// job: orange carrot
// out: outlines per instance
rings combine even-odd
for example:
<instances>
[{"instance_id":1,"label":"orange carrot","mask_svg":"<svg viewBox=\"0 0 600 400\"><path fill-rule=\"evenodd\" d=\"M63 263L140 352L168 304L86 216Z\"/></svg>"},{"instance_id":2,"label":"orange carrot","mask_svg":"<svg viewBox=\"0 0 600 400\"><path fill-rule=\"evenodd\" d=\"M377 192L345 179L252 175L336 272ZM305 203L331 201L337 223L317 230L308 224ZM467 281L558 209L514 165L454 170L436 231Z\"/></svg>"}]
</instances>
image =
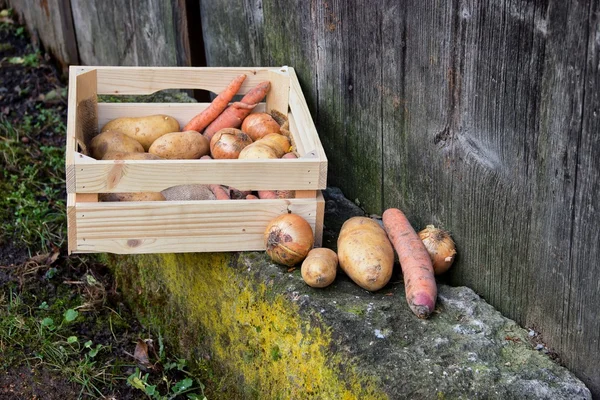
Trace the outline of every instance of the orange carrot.
<instances>
[{"instance_id":1,"label":"orange carrot","mask_svg":"<svg viewBox=\"0 0 600 400\"><path fill-rule=\"evenodd\" d=\"M208 107L190 120L182 131L193 130L201 132L223 112L239 90L246 77L245 73L235 78L211 103Z\"/></svg>"},{"instance_id":2,"label":"orange carrot","mask_svg":"<svg viewBox=\"0 0 600 400\"><path fill-rule=\"evenodd\" d=\"M258 191L258 198L263 199L277 199L279 198L276 192L277 191Z\"/></svg>"},{"instance_id":3,"label":"orange carrot","mask_svg":"<svg viewBox=\"0 0 600 400\"><path fill-rule=\"evenodd\" d=\"M398 255L404 279L407 302L414 314L421 318L426 318L434 311L437 294L437 288L430 256L422 241L404 214L396 208L389 208L382 215L383 224L388 236Z\"/></svg>"},{"instance_id":4,"label":"orange carrot","mask_svg":"<svg viewBox=\"0 0 600 400\"><path fill-rule=\"evenodd\" d=\"M222 112L204 131L204 135L209 139L219 130L225 128L239 128L241 125L244 118L250 114L252 110L258 103L264 99L271 86L269 81L265 81L258 84L252 89L238 102L233 103Z\"/></svg>"},{"instance_id":5,"label":"orange carrot","mask_svg":"<svg viewBox=\"0 0 600 400\"><path fill-rule=\"evenodd\" d=\"M224 189L221 185L214 184L210 184L209 187L210 189L214 194L217 200L230 200L230 198L229 191Z\"/></svg>"}]
</instances>

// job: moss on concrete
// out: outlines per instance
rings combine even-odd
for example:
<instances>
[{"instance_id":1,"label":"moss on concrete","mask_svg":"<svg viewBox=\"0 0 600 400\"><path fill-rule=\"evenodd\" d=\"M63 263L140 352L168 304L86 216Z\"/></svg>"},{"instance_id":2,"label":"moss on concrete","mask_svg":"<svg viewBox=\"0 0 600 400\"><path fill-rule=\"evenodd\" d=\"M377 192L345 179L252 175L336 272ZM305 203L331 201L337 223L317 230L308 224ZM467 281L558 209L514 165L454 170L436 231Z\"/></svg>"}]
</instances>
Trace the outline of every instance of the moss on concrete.
<instances>
[{"instance_id":1,"label":"moss on concrete","mask_svg":"<svg viewBox=\"0 0 600 400\"><path fill-rule=\"evenodd\" d=\"M203 358L198 352L209 354L214 363L214 369L228 381L223 385L241 397L281 399L317 397L327 399L388 398L377 387L376 379L356 371L351 360L345 358L339 353L329 351L333 345L331 331L318 314L300 318L300 306L285 295L280 277L269 278L263 273L274 266L257 253L240 260L236 254L172 254L145 256L110 256L108 262L113 265L122 289L135 301L142 320L161 328L168 339L179 343L181 350L187 351L190 358Z\"/></svg>"}]
</instances>

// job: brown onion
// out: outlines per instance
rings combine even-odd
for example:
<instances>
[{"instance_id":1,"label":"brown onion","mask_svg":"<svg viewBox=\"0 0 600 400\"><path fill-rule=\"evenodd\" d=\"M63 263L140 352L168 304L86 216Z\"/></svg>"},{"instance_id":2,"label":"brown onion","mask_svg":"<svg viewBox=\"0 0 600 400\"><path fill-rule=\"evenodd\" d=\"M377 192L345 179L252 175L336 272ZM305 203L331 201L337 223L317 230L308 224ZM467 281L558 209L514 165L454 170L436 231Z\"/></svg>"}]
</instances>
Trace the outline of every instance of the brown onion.
<instances>
[{"instance_id":1,"label":"brown onion","mask_svg":"<svg viewBox=\"0 0 600 400\"><path fill-rule=\"evenodd\" d=\"M241 128L247 134L255 141L265 136L270 133L280 133L280 125L268 113L252 113L243 120Z\"/></svg>"},{"instance_id":2,"label":"brown onion","mask_svg":"<svg viewBox=\"0 0 600 400\"><path fill-rule=\"evenodd\" d=\"M237 159L240 153L244 148L252 143L252 139L241 130L234 128L224 128L215 133L210 142L210 149L213 159Z\"/></svg>"},{"instance_id":3,"label":"brown onion","mask_svg":"<svg viewBox=\"0 0 600 400\"><path fill-rule=\"evenodd\" d=\"M427 225L426 228L419 232L419 236L423 242L431 258L435 275L439 275L447 271L451 266L454 260L456 254L455 245L449 233L432 225Z\"/></svg>"},{"instance_id":4,"label":"brown onion","mask_svg":"<svg viewBox=\"0 0 600 400\"><path fill-rule=\"evenodd\" d=\"M264 241L267 253L274 262L288 266L293 266L305 259L314 244L314 235L311 226L305 219L298 215L289 213L281 215L270 221L264 233Z\"/></svg>"}]
</instances>

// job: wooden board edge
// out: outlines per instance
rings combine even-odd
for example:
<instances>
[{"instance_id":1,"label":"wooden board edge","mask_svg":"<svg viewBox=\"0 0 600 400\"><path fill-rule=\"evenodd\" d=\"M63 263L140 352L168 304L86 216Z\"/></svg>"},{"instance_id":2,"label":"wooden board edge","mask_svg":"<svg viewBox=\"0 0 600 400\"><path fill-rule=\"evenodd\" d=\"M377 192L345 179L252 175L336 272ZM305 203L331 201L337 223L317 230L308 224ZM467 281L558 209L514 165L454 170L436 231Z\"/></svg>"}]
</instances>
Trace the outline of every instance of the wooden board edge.
<instances>
[{"instance_id":1,"label":"wooden board edge","mask_svg":"<svg viewBox=\"0 0 600 400\"><path fill-rule=\"evenodd\" d=\"M315 232L315 236L314 247L322 247L323 241L324 218L325 202L324 198L321 191L318 191L317 195L317 199L316 206L317 206L316 213Z\"/></svg>"},{"instance_id":2,"label":"wooden board edge","mask_svg":"<svg viewBox=\"0 0 600 400\"><path fill-rule=\"evenodd\" d=\"M77 227L76 210L75 193L68 193L67 196L67 239L68 253L69 255L75 253L77 250Z\"/></svg>"}]
</instances>

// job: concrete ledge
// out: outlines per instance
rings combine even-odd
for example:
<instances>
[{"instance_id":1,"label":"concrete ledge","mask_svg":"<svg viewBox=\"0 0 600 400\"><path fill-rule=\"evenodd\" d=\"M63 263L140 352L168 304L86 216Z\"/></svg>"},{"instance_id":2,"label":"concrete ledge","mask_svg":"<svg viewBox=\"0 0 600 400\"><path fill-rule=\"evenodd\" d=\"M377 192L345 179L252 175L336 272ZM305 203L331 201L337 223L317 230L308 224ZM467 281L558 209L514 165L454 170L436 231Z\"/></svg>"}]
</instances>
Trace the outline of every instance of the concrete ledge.
<instances>
[{"instance_id":1,"label":"concrete ledge","mask_svg":"<svg viewBox=\"0 0 600 400\"><path fill-rule=\"evenodd\" d=\"M397 275L388 286L376 293L368 293L342 275L327 289L313 289L304 284L299 271L272 264L263 252L241 253L117 256L108 256L107 261L117 276L119 286L140 313L142 319L161 329L172 343L178 343L191 359L203 359L208 355L227 392L225 398L272 399L353 399L408 398L413 399L478 398L501 399L591 399L589 390L566 369L559 366L529 344L526 331L502 316L467 287L456 288L440 285L438 310L429 321L418 320L409 310L404 297L403 286Z\"/></svg>"}]
</instances>

